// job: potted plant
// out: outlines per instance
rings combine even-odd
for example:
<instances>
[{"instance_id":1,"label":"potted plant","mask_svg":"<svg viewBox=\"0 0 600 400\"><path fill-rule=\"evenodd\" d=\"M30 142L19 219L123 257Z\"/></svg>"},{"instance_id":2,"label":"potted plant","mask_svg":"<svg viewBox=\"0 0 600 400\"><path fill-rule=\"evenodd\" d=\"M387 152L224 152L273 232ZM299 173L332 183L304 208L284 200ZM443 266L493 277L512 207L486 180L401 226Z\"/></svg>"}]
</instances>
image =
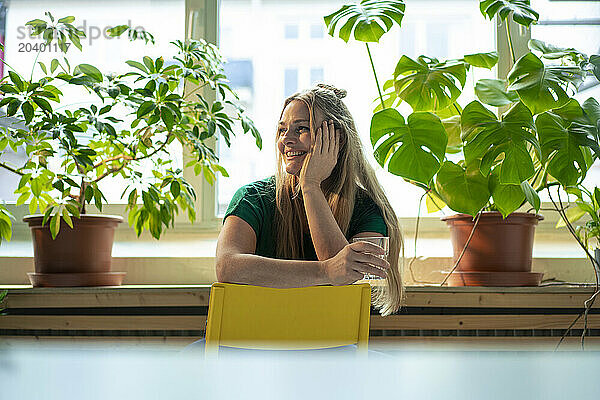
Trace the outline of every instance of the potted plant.
<instances>
[{"instance_id":1,"label":"potted plant","mask_svg":"<svg viewBox=\"0 0 600 400\"><path fill-rule=\"evenodd\" d=\"M600 188L596 187L590 191L583 185L565 188L568 193L576 197L572 205L565 207L560 197L557 199L559 203L557 209L564 210L556 226L558 228L567 227L586 251L593 252L594 256L590 257L594 265L595 270L600 274ZM581 222L574 227L574 222ZM552 201L555 201L553 197Z\"/></svg>"},{"instance_id":2,"label":"potted plant","mask_svg":"<svg viewBox=\"0 0 600 400\"><path fill-rule=\"evenodd\" d=\"M469 54L460 59L442 60L422 55L414 60L404 55L399 59L392 78L385 82L382 91L371 61L380 98L371 121L371 140L376 160L390 172L424 189L435 211L446 206L460 214L444 218L452 229L455 265L449 282L456 285L479 284L498 286L537 285L542 275L530 272L534 225L543 217L536 214L514 212L527 202L538 212L540 207L539 191L555 183L565 187L580 184L594 160L600 158L598 127L600 107L593 97L581 104L571 97L588 73L600 78L600 55L588 56L572 48L564 49L535 40L529 42L530 51L517 60L512 47L510 30L506 28L513 65L506 79L484 79L477 82L475 92L478 99L462 107L458 101L464 87L468 72L473 68L492 68L499 60L496 52ZM324 18L330 33L347 41L353 32L356 40L375 43L395 24L401 25L404 9L403 0L363 1L358 6L347 5ZM527 28L538 20L538 13L531 8L528 0L482 0L479 5L483 15L491 19L496 17L508 27L509 20ZM408 103L414 111L405 119L395 107L403 102ZM497 107L497 114L490 110L488 106Z\"/></svg>"},{"instance_id":3,"label":"potted plant","mask_svg":"<svg viewBox=\"0 0 600 400\"><path fill-rule=\"evenodd\" d=\"M1 107L6 105L6 115L0 118L15 121L0 133L0 166L21 176L15 191L18 195L17 206L29 202L29 213L42 212L24 218L33 231L35 271L30 277L34 286L76 286L120 284L124 274L110 272L111 252L114 230L123 217L91 214L86 211L92 203L100 211L107 200L100 183L111 177L121 177L127 184L121 197L127 199L128 222L139 236L146 229L158 240L165 228L173 226L176 214L184 211L192 222L195 218L195 192L169 154L169 144L178 143L193 156L187 165L212 183L217 173L228 176L208 142L218 136L229 145L237 124L255 137L257 146L261 148L261 138L253 123L245 114L223 73L223 59L215 46L202 40L172 41L177 54L166 59L145 57L139 61L127 61L130 71L122 74L106 74L86 62L72 67L66 56L53 59L49 65L39 62L32 65L42 73L40 79L34 79L34 70L27 74L4 63L9 72L0 83ZM47 20L36 19L28 22L34 36L40 34L45 45L56 44L64 53L75 46L81 51L80 39L86 35L73 26L74 17L55 18L46 12ZM89 105L72 107L57 83L83 89L90 95ZM112 37L128 33L130 40L141 39L153 42L153 35L121 25L108 29ZM13 166L1 158L6 150L24 147L28 159L21 165ZM11 220L3 207L0 211L0 236L10 240ZM196 88L184 94L183 88L191 85ZM207 88L218 97L212 101Z\"/></svg>"}]
</instances>

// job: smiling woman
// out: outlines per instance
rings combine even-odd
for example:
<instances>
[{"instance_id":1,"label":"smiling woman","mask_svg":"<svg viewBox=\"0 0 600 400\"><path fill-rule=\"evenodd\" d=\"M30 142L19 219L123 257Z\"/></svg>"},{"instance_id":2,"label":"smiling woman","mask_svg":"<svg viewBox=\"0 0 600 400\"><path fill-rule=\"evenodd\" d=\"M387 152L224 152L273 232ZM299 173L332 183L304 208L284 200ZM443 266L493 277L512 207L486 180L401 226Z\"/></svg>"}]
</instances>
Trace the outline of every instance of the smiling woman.
<instances>
[{"instance_id":1,"label":"smiling woman","mask_svg":"<svg viewBox=\"0 0 600 400\"><path fill-rule=\"evenodd\" d=\"M399 309L402 297L402 284L398 267L402 238L396 216L365 157L353 119L342 100L346 92L328 85L320 84L313 88L286 98L277 131L277 170L274 176L243 186L234 195L225 214L223 226L217 244L216 265L218 281L274 287L296 287L327 284L343 285L361 280L366 272L386 279L386 284L375 288L373 303L385 316ZM382 248L364 241L352 243L352 239L372 236L390 236L389 261L379 258L385 253Z\"/></svg>"}]
</instances>

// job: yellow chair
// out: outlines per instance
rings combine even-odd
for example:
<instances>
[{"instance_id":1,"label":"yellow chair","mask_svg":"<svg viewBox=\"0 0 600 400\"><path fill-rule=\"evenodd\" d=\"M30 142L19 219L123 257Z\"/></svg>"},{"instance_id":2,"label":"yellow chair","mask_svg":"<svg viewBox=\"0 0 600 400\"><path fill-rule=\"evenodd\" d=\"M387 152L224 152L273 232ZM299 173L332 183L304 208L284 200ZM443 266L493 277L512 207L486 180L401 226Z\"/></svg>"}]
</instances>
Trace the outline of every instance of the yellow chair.
<instances>
[{"instance_id":1,"label":"yellow chair","mask_svg":"<svg viewBox=\"0 0 600 400\"><path fill-rule=\"evenodd\" d=\"M371 292L369 283L343 286L316 286L300 288L282 289L223 283L214 283L211 288L206 333L206 346L207 354L217 354L219 346L249 349L281 350L320 349L356 344L361 355L367 352L369 332Z\"/></svg>"}]
</instances>

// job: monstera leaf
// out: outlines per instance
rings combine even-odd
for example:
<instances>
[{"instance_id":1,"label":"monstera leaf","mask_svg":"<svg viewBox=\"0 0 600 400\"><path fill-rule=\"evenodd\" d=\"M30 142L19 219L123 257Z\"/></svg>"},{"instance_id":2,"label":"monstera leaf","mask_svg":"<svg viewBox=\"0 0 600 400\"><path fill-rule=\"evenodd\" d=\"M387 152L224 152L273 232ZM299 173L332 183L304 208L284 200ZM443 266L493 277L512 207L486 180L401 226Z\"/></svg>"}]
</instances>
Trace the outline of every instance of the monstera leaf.
<instances>
[{"instance_id":1,"label":"monstera leaf","mask_svg":"<svg viewBox=\"0 0 600 400\"><path fill-rule=\"evenodd\" d=\"M582 104L582 108L585 116L588 122L591 126L595 127L595 132L593 132L596 142L600 143L600 105L596 99L590 97Z\"/></svg>"},{"instance_id":2,"label":"monstera leaf","mask_svg":"<svg viewBox=\"0 0 600 400\"><path fill-rule=\"evenodd\" d=\"M515 23L528 27L539 19L539 14L530 7L530 0L482 0L480 3L480 9L483 15L487 17L491 20L497 14L502 21L505 20L512 11L512 17Z\"/></svg>"},{"instance_id":3,"label":"monstera leaf","mask_svg":"<svg viewBox=\"0 0 600 400\"><path fill-rule=\"evenodd\" d=\"M550 59L560 59L565 57L569 57L572 61L577 62L587 59L586 55L573 48L564 48L558 47L536 39L531 39L528 43L529 50L540 52L543 58Z\"/></svg>"},{"instance_id":4,"label":"monstera leaf","mask_svg":"<svg viewBox=\"0 0 600 400\"><path fill-rule=\"evenodd\" d=\"M442 199L451 209L458 212L465 213L475 216L487 203L490 197L488 185L488 179L481 174L477 165L465 169L459 165L455 164L450 161L445 161L437 174L436 183L436 188Z\"/></svg>"},{"instance_id":5,"label":"monstera leaf","mask_svg":"<svg viewBox=\"0 0 600 400\"><path fill-rule=\"evenodd\" d=\"M600 55L591 55L589 59L590 64L593 66L592 71L596 79L600 81Z\"/></svg>"},{"instance_id":6,"label":"monstera leaf","mask_svg":"<svg viewBox=\"0 0 600 400\"><path fill-rule=\"evenodd\" d=\"M510 84L509 89L517 91L520 98L535 115L545 111L563 106L568 102L570 98L566 91L567 86L570 84L577 88L584 78L584 73L579 67L559 66L547 66L536 56L532 53L527 53L516 62L508 76L508 80Z\"/></svg>"},{"instance_id":7,"label":"monstera leaf","mask_svg":"<svg viewBox=\"0 0 600 400\"><path fill-rule=\"evenodd\" d=\"M428 185L439 168L445 153L447 142L447 137L444 127L438 117L431 113L419 112L409 115L407 124L399 112L394 109L385 109L374 114L371 123L371 141L374 148L374 156L381 166L388 165L389 172L423 184ZM379 143L384 138L383 142Z\"/></svg>"},{"instance_id":8,"label":"monstera leaf","mask_svg":"<svg viewBox=\"0 0 600 400\"><path fill-rule=\"evenodd\" d=\"M495 168L492 172L489 179L489 187L494 204L504 217L517 210L522 205L525 200L525 195L520 185L512 184L504 184L499 181L499 169Z\"/></svg>"},{"instance_id":9,"label":"monstera leaf","mask_svg":"<svg viewBox=\"0 0 600 400\"><path fill-rule=\"evenodd\" d=\"M490 79L480 79L476 84L474 89L476 94L480 101L486 104L498 107L505 106L516 102L520 99L515 91L506 91L506 83L504 80Z\"/></svg>"},{"instance_id":10,"label":"monstera leaf","mask_svg":"<svg viewBox=\"0 0 600 400\"><path fill-rule=\"evenodd\" d=\"M463 60L470 65L477 67L485 68L490 69L496 65L498 61L498 55L496 51L492 51L494 52L482 53L470 54L464 56Z\"/></svg>"},{"instance_id":11,"label":"monstera leaf","mask_svg":"<svg viewBox=\"0 0 600 400\"><path fill-rule=\"evenodd\" d=\"M403 0L386 0L382 1L372 0L363 0L358 4L345 5L335 12L323 18L328 29L329 35L334 36L337 29L340 38L347 43L353 31L355 40L365 42L378 42L382 35L390 30L395 21L400 27L404 13L405 7Z\"/></svg>"},{"instance_id":12,"label":"monstera leaf","mask_svg":"<svg viewBox=\"0 0 600 400\"><path fill-rule=\"evenodd\" d=\"M541 154L539 144L533 132L535 128L531 112L521 103L517 103L503 116L502 121L498 121L493 113L485 108L481 103L474 101L466 106L461 117L461 124L464 138L467 142L464 147L465 157L468 165L477 160L481 160L480 168L483 175L487 176L501 154L503 154L503 158L500 162L499 169L499 181L503 184L513 184L517 185L533 176L535 171L532 159L528 151L528 142Z\"/></svg>"},{"instance_id":13,"label":"monstera leaf","mask_svg":"<svg viewBox=\"0 0 600 400\"><path fill-rule=\"evenodd\" d=\"M459 60L440 62L436 59L423 56L419 56L416 61L406 56L401 56L394 73L394 85L397 96L410 104L414 111L434 111L444 109L453 104L460 94L466 80L466 64Z\"/></svg>"},{"instance_id":14,"label":"monstera leaf","mask_svg":"<svg viewBox=\"0 0 600 400\"><path fill-rule=\"evenodd\" d=\"M590 150L596 152L597 157L600 153L597 142L590 135L590 131L585 129L586 125L570 121L553 112L545 112L537 117L535 122L540 140L543 160L547 163L548 172L564 186L570 186L575 185L585 178L591 162L589 155Z\"/></svg>"}]
</instances>

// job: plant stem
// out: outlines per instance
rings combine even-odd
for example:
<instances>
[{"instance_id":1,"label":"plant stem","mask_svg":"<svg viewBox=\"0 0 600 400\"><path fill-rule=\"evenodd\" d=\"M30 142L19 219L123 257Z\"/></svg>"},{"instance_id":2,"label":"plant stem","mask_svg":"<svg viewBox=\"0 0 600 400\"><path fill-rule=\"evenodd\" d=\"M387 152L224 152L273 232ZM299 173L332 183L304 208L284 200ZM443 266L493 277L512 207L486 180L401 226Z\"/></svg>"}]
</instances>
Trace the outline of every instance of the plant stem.
<instances>
[{"instance_id":1,"label":"plant stem","mask_svg":"<svg viewBox=\"0 0 600 400\"><path fill-rule=\"evenodd\" d=\"M30 82L32 81L33 77L33 75L36 63L39 56L41 52L41 50L38 50L36 57L33 64L30 76Z\"/></svg>"},{"instance_id":2,"label":"plant stem","mask_svg":"<svg viewBox=\"0 0 600 400\"><path fill-rule=\"evenodd\" d=\"M586 254L592 263L594 270L596 281L594 286L595 288L594 294L584 302L584 312L580 313L567 329L559 341L554 351L556 351L564 339L578 320L584 315L584 325L581 338L581 344L583 350L584 348L584 340L587 329L588 322L587 319L589 311L593 305L600 291L598 271L596 267L596 262L595 258L591 256L585 245L581 242L574 229L567 217L562 204L562 201L558 193L560 206L556 204L548 187L547 190L548 194L556 210L563 219L569 231Z\"/></svg>"},{"instance_id":3,"label":"plant stem","mask_svg":"<svg viewBox=\"0 0 600 400\"><path fill-rule=\"evenodd\" d=\"M24 174L13 168L6 164L2 162L0 162L0 167L2 167L12 172L21 176L25 175Z\"/></svg>"},{"instance_id":4,"label":"plant stem","mask_svg":"<svg viewBox=\"0 0 600 400\"><path fill-rule=\"evenodd\" d=\"M516 59L511 36L509 24L509 20L507 18L505 21L506 31L509 48L511 52L512 60L512 65L514 65L516 61Z\"/></svg>"},{"instance_id":5,"label":"plant stem","mask_svg":"<svg viewBox=\"0 0 600 400\"><path fill-rule=\"evenodd\" d=\"M385 107L381 90L378 80L375 68L370 50L368 43L365 43L367 50L369 58L373 72L381 103L382 108L385 109Z\"/></svg>"},{"instance_id":6,"label":"plant stem","mask_svg":"<svg viewBox=\"0 0 600 400\"><path fill-rule=\"evenodd\" d=\"M475 219L473 227L469 236L462 250L451 271L447 274L443 280L439 285L439 286L443 286L447 281L451 275L457 268L473 236L483 210L480 210L477 214L477 215Z\"/></svg>"},{"instance_id":7,"label":"plant stem","mask_svg":"<svg viewBox=\"0 0 600 400\"><path fill-rule=\"evenodd\" d=\"M454 105L453 106L457 112L460 117L462 115L460 110L457 105L456 102L452 104Z\"/></svg>"}]
</instances>

